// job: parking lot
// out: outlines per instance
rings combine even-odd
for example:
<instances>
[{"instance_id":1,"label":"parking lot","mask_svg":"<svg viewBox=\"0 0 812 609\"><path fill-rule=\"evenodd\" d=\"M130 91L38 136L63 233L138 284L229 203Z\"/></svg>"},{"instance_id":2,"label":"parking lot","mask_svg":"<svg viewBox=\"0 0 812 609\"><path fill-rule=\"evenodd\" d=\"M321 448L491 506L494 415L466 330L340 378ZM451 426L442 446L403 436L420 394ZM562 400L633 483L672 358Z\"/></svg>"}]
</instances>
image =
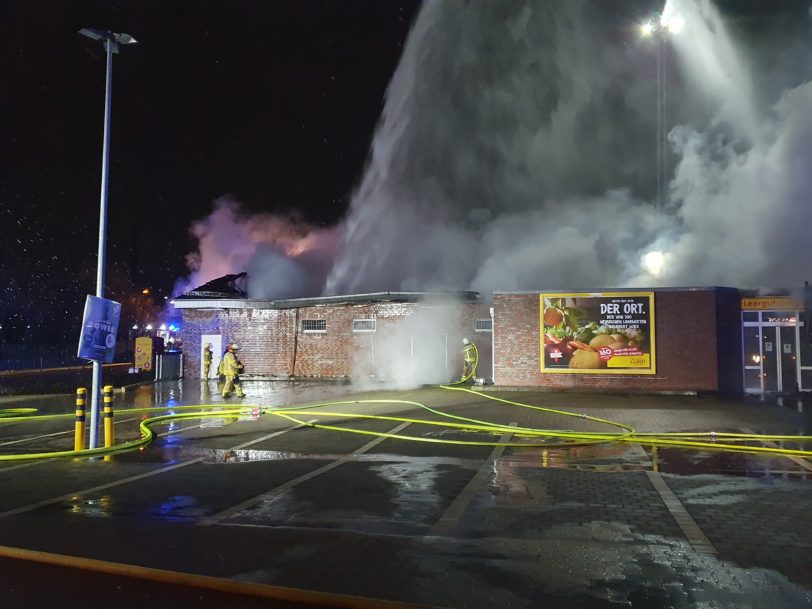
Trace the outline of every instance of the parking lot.
<instances>
[{"instance_id":1,"label":"parking lot","mask_svg":"<svg viewBox=\"0 0 812 609\"><path fill-rule=\"evenodd\" d=\"M239 418L183 420L154 429L162 435L147 448L103 458L3 462L0 467L0 545L234 581L433 606L462 607L615 607L635 605L686 607L807 607L812 587L812 464L803 458L644 446L633 442L561 448L517 447L522 434L481 434L392 419L444 420L443 413L510 426L597 431L594 422L493 402L488 395L629 423L640 431L754 431L760 433L809 434L811 421L800 402L783 404L686 396L622 396L523 392L476 395L433 388L358 393L348 385L247 382L247 413ZM3 607L31 607L31 599L72 599L41 581L46 572L75 589L88 577L96 588L110 591L98 604L170 606L185 589L184 606L259 606L277 606L253 596L210 599L191 585L165 589L152 582L139 586L87 568L79 577L36 562L3 559ZM121 441L138 436L137 423L144 415L127 409L205 404L211 409L226 407L212 387L177 383L147 384L116 396L117 437ZM58 450L71 437L71 419L18 424L0 426L2 452ZM351 403L312 407L299 423L251 409L333 402ZM72 412L69 397L42 402L41 412ZM412 441L356 432L407 435L432 441ZM77 593L77 606L97 606ZM484 446L447 443L482 439Z\"/></svg>"}]
</instances>

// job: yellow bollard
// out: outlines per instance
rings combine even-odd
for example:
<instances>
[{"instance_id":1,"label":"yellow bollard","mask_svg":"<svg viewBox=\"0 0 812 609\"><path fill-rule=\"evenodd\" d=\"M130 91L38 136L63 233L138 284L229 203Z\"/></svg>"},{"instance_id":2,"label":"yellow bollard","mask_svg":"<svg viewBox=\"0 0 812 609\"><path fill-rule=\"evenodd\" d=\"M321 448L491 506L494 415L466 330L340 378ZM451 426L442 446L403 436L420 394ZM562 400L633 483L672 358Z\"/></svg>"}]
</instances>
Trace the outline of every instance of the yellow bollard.
<instances>
[{"instance_id":1,"label":"yellow bollard","mask_svg":"<svg viewBox=\"0 0 812 609\"><path fill-rule=\"evenodd\" d=\"M112 447L115 442L113 420L113 408L112 404L113 400L113 386L107 386L103 387L103 397L104 407L103 411L104 423L104 437L105 447Z\"/></svg>"},{"instance_id":2,"label":"yellow bollard","mask_svg":"<svg viewBox=\"0 0 812 609\"><path fill-rule=\"evenodd\" d=\"M85 388L77 388L76 393L75 427L74 446L74 451L85 450L85 409L87 389Z\"/></svg>"}]
</instances>

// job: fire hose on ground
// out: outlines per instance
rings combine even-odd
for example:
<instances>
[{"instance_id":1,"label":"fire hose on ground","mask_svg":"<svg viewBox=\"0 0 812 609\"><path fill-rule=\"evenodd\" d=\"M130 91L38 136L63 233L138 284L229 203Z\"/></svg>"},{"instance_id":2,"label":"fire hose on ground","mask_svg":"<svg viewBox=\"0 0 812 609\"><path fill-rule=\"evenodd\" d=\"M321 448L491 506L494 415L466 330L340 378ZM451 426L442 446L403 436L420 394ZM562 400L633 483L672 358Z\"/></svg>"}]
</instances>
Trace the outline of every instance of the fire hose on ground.
<instances>
[{"instance_id":1,"label":"fire hose on ground","mask_svg":"<svg viewBox=\"0 0 812 609\"><path fill-rule=\"evenodd\" d=\"M439 386L444 390L470 393L478 397L508 405L544 413L571 417L610 427L618 431L592 432L526 427L496 423L453 414L414 401L390 399L348 400L326 402L307 406L272 408L250 405L223 410L221 405L172 406L173 413L146 418L139 423L141 438L96 449L67 450L36 453L0 454L0 461L19 461L24 460L105 456L141 448L152 442L155 436L152 427L174 421L190 419L237 419L250 415L276 416L303 426L335 431L407 441L466 446L498 446L520 448L564 449L581 446L617 442L690 449L812 457L812 450L748 444L743 442L792 442L800 444L812 441L812 436L757 434L707 431L703 432L639 432L629 425L576 412L533 405L496 396L464 386L474 375L478 362L478 352L475 351L476 361L466 377L454 383ZM303 418L312 416L364 421L387 421L435 427L466 434L502 435L508 433L524 441L505 442L481 439L466 440L383 432L307 421ZM447 420L434 420L403 417L317 410L323 408L361 404L368 405L397 404L419 408ZM70 414L35 415L33 408L0 409L0 424L55 420L75 416ZM126 409L127 414L163 412L171 409L167 406Z\"/></svg>"}]
</instances>

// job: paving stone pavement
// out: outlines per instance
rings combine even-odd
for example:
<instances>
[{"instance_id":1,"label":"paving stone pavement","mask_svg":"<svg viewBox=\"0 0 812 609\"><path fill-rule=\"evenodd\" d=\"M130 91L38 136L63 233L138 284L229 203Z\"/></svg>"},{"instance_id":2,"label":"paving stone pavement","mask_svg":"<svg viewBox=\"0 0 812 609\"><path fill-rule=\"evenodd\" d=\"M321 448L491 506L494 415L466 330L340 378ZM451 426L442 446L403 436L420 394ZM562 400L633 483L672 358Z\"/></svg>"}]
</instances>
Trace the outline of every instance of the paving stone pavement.
<instances>
[{"instance_id":1,"label":"paving stone pavement","mask_svg":"<svg viewBox=\"0 0 812 609\"><path fill-rule=\"evenodd\" d=\"M720 552L719 557L745 567L757 567L775 570L785 574L791 581L812 589L812 484L803 480L765 478L740 478L705 475L685 477L668 475L664 478L691 515Z\"/></svg>"}]
</instances>

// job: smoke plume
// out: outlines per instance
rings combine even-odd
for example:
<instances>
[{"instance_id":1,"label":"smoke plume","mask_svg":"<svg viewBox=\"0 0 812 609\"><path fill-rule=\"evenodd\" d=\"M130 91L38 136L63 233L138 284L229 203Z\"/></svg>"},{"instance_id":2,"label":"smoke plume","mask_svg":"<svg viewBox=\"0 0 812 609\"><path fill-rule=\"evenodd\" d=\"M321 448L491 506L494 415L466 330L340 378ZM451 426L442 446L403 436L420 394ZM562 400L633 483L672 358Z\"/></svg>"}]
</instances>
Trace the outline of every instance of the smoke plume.
<instances>
[{"instance_id":1,"label":"smoke plume","mask_svg":"<svg viewBox=\"0 0 812 609\"><path fill-rule=\"evenodd\" d=\"M238 202L228 197L222 197L215 202L212 214L193 224L190 230L198 242L198 250L186 257L192 275L174 289L177 294L227 274L249 271L249 297L270 299L320 295L323 291L325 280L335 254L340 232L340 227L324 229L314 227L292 218L268 214L250 215L243 213Z\"/></svg>"},{"instance_id":2,"label":"smoke plume","mask_svg":"<svg viewBox=\"0 0 812 609\"><path fill-rule=\"evenodd\" d=\"M426 0L419 13L390 84L364 176L354 194L345 224L330 230L314 229L283 217L243 215L233 201L219 200L212 215L193 226L200 250L189 258L192 286L223 274L249 270L252 295L264 298L377 291L474 289L487 298L492 290L577 289L674 285L793 286L809 278L812 256L806 245L812 224L812 89L808 15L758 16L757 27L729 23L710 0L669 0L664 6L644 0L493 0L471 3ZM667 201L662 212L656 212L657 44L663 56L669 149ZM639 36L639 23L657 9L685 24L682 32L645 40ZM727 12L736 17L737 2L729 2Z\"/></svg>"},{"instance_id":3,"label":"smoke plume","mask_svg":"<svg viewBox=\"0 0 812 609\"><path fill-rule=\"evenodd\" d=\"M662 40L668 91L667 115L671 150L669 200L663 214L655 213L654 163L656 79L656 45L638 38L635 19L644 15L643 3L589 2L585 0L463 3L425 2L391 83L366 172L352 202L341 252L326 284L329 294L390 289L476 289L487 295L492 289L585 288L589 287L716 284L745 286L799 284L809 272L810 252L798 247L810 232L812 183L806 170L812 160L812 85L755 72L757 49L745 58L720 14L709 0L669 0L664 12L678 12L685 21L684 32Z\"/></svg>"}]
</instances>

